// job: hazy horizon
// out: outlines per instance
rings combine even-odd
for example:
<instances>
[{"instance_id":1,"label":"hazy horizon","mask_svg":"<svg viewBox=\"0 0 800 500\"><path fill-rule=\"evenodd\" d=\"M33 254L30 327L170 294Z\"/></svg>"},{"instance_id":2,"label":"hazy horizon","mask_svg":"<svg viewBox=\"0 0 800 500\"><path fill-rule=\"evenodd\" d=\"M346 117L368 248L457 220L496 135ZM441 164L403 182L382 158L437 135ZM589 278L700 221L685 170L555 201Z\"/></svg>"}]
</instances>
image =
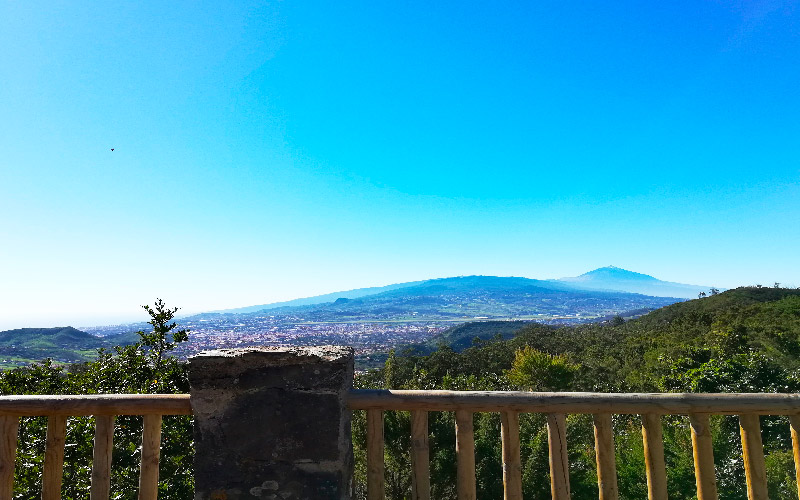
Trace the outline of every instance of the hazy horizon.
<instances>
[{"instance_id":1,"label":"hazy horizon","mask_svg":"<svg viewBox=\"0 0 800 500\"><path fill-rule=\"evenodd\" d=\"M34 328L59 327L72 326L78 328L86 328L122 324L146 322L148 318L141 308L138 315L123 314L117 315L109 314L71 315L57 316L36 324L19 324L15 326L5 326L0 320L0 331L29 327ZM347 289L336 289L310 295L289 298L285 300L265 302L258 302L250 304L241 304L228 308L211 308L200 310L188 311L183 308L177 314L178 318L209 312L220 312L228 310L279 303L356 290L366 288L378 288L403 283L460 277L479 276L474 274L449 277L444 276L427 278L420 280L410 280L393 283L386 283L364 287L358 287ZM611 267L639 274L648 274L644 272L632 271L615 265L592 269L574 276L561 276L557 278L548 278L524 276L504 276L543 280L555 280L574 277L599 269ZM662 282L674 283L692 286L718 286L716 285L706 285L695 283L680 283L669 280L653 277ZM73 318L71 322L63 322L64 317ZM761 285L770 286L771 282ZM751 284L743 284L737 286L746 286Z\"/></svg>"},{"instance_id":2,"label":"hazy horizon","mask_svg":"<svg viewBox=\"0 0 800 500\"><path fill-rule=\"evenodd\" d=\"M291 2L175 3L8 2L0 4L0 106L0 236L0 325L30 326L103 324L117 318L146 319L139 306L160 297L188 313L283 301L338 291L440 277L478 274L546 279L574 276L610 263L668 281L728 288L758 283L800 286L797 250L800 246L800 94L795 90L800 77L800 14L791 0L750 2L590 3L437 2L300 4Z\"/></svg>"}]
</instances>

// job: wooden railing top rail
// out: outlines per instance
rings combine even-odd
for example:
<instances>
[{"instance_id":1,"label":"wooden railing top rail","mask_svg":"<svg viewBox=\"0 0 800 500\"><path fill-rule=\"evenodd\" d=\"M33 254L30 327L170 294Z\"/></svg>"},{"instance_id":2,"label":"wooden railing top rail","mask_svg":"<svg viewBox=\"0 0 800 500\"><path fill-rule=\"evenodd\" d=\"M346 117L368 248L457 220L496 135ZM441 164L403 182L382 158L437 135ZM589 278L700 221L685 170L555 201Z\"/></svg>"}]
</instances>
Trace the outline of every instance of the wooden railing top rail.
<instances>
[{"instance_id":1,"label":"wooden railing top rail","mask_svg":"<svg viewBox=\"0 0 800 500\"><path fill-rule=\"evenodd\" d=\"M800 414L800 394L730 393L617 393L486 391L400 390L380 390L358 389L349 391L348 404L351 409L410 410L445 411L468 410L476 412L494 412L509 411L547 413L678 414L705 413L740 415L744 414L781 415ZM192 413L189 394L98 394L94 395L44 395L0 396L0 415L17 416L46 416L53 415L76 416L113 415L187 415Z\"/></svg>"},{"instance_id":2,"label":"wooden railing top rail","mask_svg":"<svg viewBox=\"0 0 800 500\"><path fill-rule=\"evenodd\" d=\"M466 410L477 412L579 413L590 414L610 413L615 414L692 414L703 413L740 415L745 414L768 415L787 415L800 414L800 394L729 393L725 394L697 393L612 393L558 392L486 391L398 390L362 390L350 390L348 404L351 409L368 410L407 410L447 411Z\"/></svg>"},{"instance_id":3,"label":"wooden railing top rail","mask_svg":"<svg viewBox=\"0 0 800 500\"><path fill-rule=\"evenodd\" d=\"M93 416L104 415L108 416L125 415L186 415L192 413L188 394L97 394L95 395L36 395L0 396L0 416Z\"/></svg>"}]
</instances>

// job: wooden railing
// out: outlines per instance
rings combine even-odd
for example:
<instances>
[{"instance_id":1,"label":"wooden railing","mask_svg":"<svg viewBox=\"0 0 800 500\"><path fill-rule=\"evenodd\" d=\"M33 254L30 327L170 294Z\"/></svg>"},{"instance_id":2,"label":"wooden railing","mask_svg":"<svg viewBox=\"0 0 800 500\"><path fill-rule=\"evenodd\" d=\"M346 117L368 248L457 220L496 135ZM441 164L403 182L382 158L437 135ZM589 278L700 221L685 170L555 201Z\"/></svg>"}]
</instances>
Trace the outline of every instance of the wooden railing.
<instances>
[{"instance_id":1,"label":"wooden railing","mask_svg":"<svg viewBox=\"0 0 800 500\"><path fill-rule=\"evenodd\" d=\"M567 414L593 414L599 498L603 500L614 500L618 498L612 414L641 414L649 500L667 500L667 487L661 421L661 415L689 415L698 500L717 500L717 492L709 418L711 414L738 415L749 500L767 500L767 485L759 415L789 415L796 470L800 472L800 395L776 394L631 394L353 390L348 394L347 403L352 410L367 410L367 491L369 500L384 499L384 464L383 413L389 410L411 411L411 458L412 498L420 500L430 499L428 411L450 411L455 412L458 500L476 500L473 412L500 412L504 488L506 500L522 499L519 423L519 413L546 413L547 421L552 499L565 500L571 498L565 424ZM47 416L48 421L42 487L42 500L58 500L61 495L67 417L73 416L95 416L95 430L90 500L109 499L111 458L115 415L142 415L144 420L142 442L139 499L153 500L157 498L159 453L162 415L186 415L192 413L188 395L5 396L0 397L0 499L12 499L19 416Z\"/></svg>"},{"instance_id":2,"label":"wooden railing","mask_svg":"<svg viewBox=\"0 0 800 500\"><path fill-rule=\"evenodd\" d=\"M616 500L618 496L612 414L641 415L649 500L667 500L667 485L661 422L661 415L688 415L690 422L698 500L717 500L717 492L709 418L710 414L739 415L748 496L749 500L767 500L767 482L759 419L759 415L789 415L800 497L800 395L786 394L612 394L590 393L543 393L474 391L352 390L347 404L354 410L366 410L367 434L367 495L369 500L384 499L384 469L383 412L387 410L411 411L411 453L412 499L424 500L430 499L429 458L427 416L428 411L455 411L457 470L457 494L459 500L476 500L476 492L473 420L473 412L500 412L505 500L522 499L519 433L519 414L523 412L547 414L552 499L569 500L570 493L565 424L565 414L592 414L594 418L595 449L600 500Z\"/></svg>"},{"instance_id":3,"label":"wooden railing","mask_svg":"<svg viewBox=\"0 0 800 500\"><path fill-rule=\"evenodd\" d=\"M162 415L184 415L192 413L188 395L115 395L43 396L0 396L0 499L12 499L19 416L46 416L48 419L41 500L57 500L61 498L62 477L67 418L71 416L95 416L95 431L90 495L90 500L108 500L110 491L110 472L112 455L115 415L143 415L143 427L139 489L139 500L157 500L158 476Z\"/></svg>"}]
</instances>

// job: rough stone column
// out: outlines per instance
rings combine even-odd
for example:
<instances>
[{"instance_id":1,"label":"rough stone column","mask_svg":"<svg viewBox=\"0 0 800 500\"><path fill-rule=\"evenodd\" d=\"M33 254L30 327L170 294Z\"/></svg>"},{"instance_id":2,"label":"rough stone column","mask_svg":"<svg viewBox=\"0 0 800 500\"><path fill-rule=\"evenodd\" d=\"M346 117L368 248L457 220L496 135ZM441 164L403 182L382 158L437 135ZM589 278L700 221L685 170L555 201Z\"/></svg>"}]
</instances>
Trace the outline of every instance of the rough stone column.
<instances>
[{"instance_id":1,"label":"rough stone column","mask_svg":"<svg viewBox=\"0 0 800 500\"><path fill-rule=\"evenodd\" d=\"M346 395L353 383L353 350L345 347L310 347L224 349L205 352L189 359L189 376L194 419L196 500L300 500L310 499L343 500L352 498L353 466L350 413L346 405Z\"/></svg>"}]
</instances>

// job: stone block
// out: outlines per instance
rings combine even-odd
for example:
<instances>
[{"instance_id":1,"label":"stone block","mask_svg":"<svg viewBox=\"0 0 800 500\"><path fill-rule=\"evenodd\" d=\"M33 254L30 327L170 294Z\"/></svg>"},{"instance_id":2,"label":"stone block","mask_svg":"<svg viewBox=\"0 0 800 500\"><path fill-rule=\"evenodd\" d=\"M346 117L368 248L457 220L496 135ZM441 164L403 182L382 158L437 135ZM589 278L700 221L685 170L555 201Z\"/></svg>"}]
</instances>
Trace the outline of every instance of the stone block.
<instances>
[{"instance_id":1,"label":"stone block","mask_svg":"<svg viewBox=\"0 0 800 500\"><path fill-rule=\"evenodd\" d=\"M190 359L189 368L192 407L195 417L195 456L196 500L278 499L283 500L319 499L336 500L352 498L353 465L349 410L345 401L353 380L353 352L349 347L311 347L227 349L205 352Z\"/></svg>"}]
</instances>

